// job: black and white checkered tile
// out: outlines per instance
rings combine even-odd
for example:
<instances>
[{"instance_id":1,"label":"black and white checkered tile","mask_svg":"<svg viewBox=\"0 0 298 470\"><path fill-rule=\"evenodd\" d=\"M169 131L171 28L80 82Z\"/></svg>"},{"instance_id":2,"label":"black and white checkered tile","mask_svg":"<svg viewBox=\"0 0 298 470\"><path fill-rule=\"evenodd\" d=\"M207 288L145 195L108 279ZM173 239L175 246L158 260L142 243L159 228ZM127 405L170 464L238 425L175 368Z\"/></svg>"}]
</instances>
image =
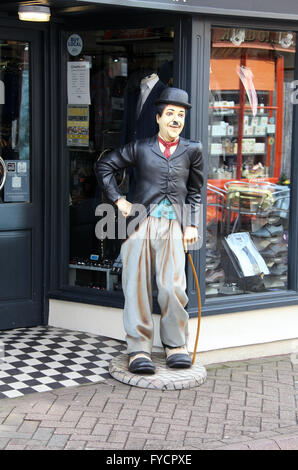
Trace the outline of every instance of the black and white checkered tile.
<instances>
[{"instance_id":1,"label":"black and white checkered tile","mask_svg":"<svg viewBox=\"0 0 298 470\"><path fill-rule=\"evenodd\" d=\"M59 388L93 383L103 381L110 376L108 370L110 360L126 349L125 343L105 337L97 336L90 334L46 326L37 326L39 327L23 328L4 331L0 331L0 399L18 397L29 393L49 391Z\"/></svg>"}]
</instances>

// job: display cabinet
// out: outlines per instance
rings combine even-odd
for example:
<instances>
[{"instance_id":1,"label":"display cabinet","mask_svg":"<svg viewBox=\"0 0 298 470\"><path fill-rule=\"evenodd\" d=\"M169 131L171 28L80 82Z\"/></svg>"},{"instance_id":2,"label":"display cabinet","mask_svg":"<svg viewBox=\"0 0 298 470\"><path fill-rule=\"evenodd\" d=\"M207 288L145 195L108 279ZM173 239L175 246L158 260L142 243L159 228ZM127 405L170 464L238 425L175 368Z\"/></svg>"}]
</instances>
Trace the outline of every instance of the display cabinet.
<instances>
[{"instance_id":1,"label":"display cabinet","mask_svg":"<svg viewBox=\"0 0 298 470\"><path fill-rule=\"evenodd\" d=\"M222 84L216 80L211 81L208 132L209 136L208 151L209 156L208 173L209 180L215 179L252 178L258 178L279 177L281 168L283 99L283 87L279 84L283 82L283 58L277 58L276 62L270 61L261 61L260 71L254 80L248 85L247 71L251 70L252 62L245 58L237 64L239 71L238 81L231 77L230 85ZM210 67L218 69L224 66L228 68L230 64L223 61L224 65L213 61ZM230 89L218 89L219 86L230 86ZM264 77L258 80L258 75L264 71ZM241 70L246 71L241 81Z\"/></svg>"}]
</instances>

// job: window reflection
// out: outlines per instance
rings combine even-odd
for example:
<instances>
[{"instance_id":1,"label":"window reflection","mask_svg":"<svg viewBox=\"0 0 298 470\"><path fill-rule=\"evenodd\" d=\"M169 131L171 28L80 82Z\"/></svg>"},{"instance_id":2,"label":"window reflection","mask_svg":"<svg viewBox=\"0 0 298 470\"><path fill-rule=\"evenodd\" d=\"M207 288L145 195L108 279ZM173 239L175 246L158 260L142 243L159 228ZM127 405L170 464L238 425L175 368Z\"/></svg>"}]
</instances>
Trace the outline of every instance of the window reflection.
<instances>
[{"instance_id":1,"label":"window reflection","mask_svg":"<svg viewBox=\"0 0 298 470\"><path fill-rule=\"evenodd\" d=\"M6 179L0 194L0 203L21 202L30 202L30 113L29 90L29 44L24 42L5 40L0 40L0 156L4 160L6 169Z\"/></svg>"},{"instance_id":2,"label":"window reflection","mask_svg":"<svg viewBox=\"0 0 298 470\"><path fill-rule=\"evenodd\" d=\"M288 223L290 199L289 192L291 173L292 106L290 98L290 85L294 75L295 34L287 32L224 28L213 28L212 33L210 76L208 167L206 288L206 296L214 296L261 292L287 288Z\"/></svg>"}]
</instances>

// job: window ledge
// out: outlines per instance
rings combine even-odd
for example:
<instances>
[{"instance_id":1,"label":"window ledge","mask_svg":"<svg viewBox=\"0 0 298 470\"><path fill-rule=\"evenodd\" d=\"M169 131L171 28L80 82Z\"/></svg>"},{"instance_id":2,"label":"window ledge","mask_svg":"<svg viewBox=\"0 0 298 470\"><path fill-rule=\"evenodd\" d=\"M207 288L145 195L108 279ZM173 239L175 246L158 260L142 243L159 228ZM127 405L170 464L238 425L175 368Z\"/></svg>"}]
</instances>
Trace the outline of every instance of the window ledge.
<instances>
[{"instance_id":1,"label":"window ledge","mask_svg":"<svg viewBox=\"0 0 298 470\"><path fill-rule=\"evenodd\" d=\"M215 315L253 310L270 308L294 305L298 304L298 293L295 291L278 291L274 293L250 294L225 298L223 303L223 297L215 299L209 299L202 308L202 316ZM101 292L97 295L89 292L89 289L79 288L61 288L63 289L49 291L47 297L50 299L55 299L89 304L122 309L124 308L124 297L122 292L113 292L109 294L105 292ZM196 318L199 310L195 307L188 310L190 318ZM159 312L159 307L155 298L153 312Z\"/></svg>"}]
</instances>

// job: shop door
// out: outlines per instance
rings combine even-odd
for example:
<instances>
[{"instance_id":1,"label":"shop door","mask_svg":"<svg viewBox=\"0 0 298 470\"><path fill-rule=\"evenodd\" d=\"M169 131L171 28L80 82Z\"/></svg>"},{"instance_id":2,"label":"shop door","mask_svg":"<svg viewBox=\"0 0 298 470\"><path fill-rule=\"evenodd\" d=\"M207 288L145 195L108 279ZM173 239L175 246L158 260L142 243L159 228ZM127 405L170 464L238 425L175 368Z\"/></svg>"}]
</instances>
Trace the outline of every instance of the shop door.
<instances>
[{"instance_id":1,"label":"shop door","mask_svg":"<svg viewBox=\"0 0 298 470\"><path fill-rule=\"evenodd\" d=\"M41 95L41 77L42 65L39 49L41 39L38 32L6 31L0 28L0 154L2 163L0 173L0 240L0 329L6 329L39 325L42 321L42 285L43 261L42 248L43 244L42 219L41 162L42 158Z\"/></svg>"}]
</instances>

